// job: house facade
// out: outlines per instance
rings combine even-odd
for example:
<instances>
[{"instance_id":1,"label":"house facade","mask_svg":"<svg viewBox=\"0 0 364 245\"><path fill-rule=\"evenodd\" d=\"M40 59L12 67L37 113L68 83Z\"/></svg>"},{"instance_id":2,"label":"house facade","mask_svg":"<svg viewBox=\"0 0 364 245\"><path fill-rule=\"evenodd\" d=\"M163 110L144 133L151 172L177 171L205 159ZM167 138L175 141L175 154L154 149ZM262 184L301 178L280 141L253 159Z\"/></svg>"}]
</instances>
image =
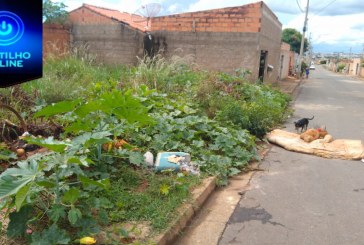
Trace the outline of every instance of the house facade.
<instances>
[{"instance_id":1,"label":"house facade","mask_svg":"<svg viewBox=\"0 0 364 245\"><path fill-rule=\"evenodd\" d=\"M281 46L281 36L282 26L278 19L263 1L241 6L186 13L151 18L149 23L143 23L142 19L136 20L137 16L115 10L102 8L86 4L70 12L69 16L72 23L73 42L75 45L87 43L92 51L96 53L100 60L106 63L118 63L134 65L137 61L137 56L141 57L146 51L161 52L168 57L178 54L179 56L192 55L196 64L202 69L232 72L237 69L249 69L252 73L250 79L255 81L259 79L266 82L273 82L279 79ZM147 25L148 33L144 32Z\"/></svg>"}]
</instances>

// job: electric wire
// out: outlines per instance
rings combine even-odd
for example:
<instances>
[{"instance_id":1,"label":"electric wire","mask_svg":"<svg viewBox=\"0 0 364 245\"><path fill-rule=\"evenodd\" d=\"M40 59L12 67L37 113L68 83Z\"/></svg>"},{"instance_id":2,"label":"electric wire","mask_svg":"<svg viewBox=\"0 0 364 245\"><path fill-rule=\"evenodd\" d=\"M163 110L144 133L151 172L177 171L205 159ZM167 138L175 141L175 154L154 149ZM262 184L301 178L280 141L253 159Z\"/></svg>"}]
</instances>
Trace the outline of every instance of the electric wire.
<instances>
[{"instance_id":1,"label":"electric wire","mask_svg":"<svg viewBox=\"0 0 364 245\"><path fill-rule=\"evenodd\" d=\"M296 0L297 5L301 12L304 13L304 11L301 7L298 1L299 0Z\"/></svg>"},{"instance_id":2,"label":"electric wire","mask_svg":"<svg viewBox=\"0 0 364 245\"><path fill-rule=\"evenodd\" d=\"M317 11L314 11L314 14L316 14L320 13L332 4L338 0L334 0L329 3L324 7Z\"/></svg>"}]
</instances>

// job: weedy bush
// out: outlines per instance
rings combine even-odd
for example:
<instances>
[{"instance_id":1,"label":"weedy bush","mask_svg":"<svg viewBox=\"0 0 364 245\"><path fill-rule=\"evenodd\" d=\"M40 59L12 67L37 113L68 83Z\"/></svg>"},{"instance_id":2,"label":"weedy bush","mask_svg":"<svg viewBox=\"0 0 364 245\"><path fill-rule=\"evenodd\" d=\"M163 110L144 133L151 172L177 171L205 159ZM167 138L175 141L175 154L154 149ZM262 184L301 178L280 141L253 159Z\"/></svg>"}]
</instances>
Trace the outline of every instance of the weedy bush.
<instances>
[{"instance_id":1,"label":"weedy bush","mask_svg":"<svg viewBox=\"0 0 364 245\"><path fill-rule=\"evenodd\" d=\"M51 103L76 98L82 96L90 87L94 83L103 81L114 80L118 81L121 77L122 72L127 69L126 67L116 66L109 66L97 64L94 56L90 55L86 47L82 46L75 48L69 53L60 58L53 56L48 57L44 63L43 76L42 78L28 82L22 85L22 88L29 93L32 94L36 93L38 99L42 99L47 103Z\"/></svg>"},{"instance_id":2,"label":"weedy bush","mask_svg":"<svg viewBox=\"0 0 364 245\"><path fill-rule=\"evenodd\" d=\"M275 126L283 122L286 117L286 110L291 97L266 85L260 84L254 84L250 83L245 80L245 74L241 75L231 75L224 73L218 73L209 75L209 79L202 82L197 86L195 100L200 106L209 118L213 118L221 122L230 122L242 129L247 129L251 134L256 136L260 139Z\"/></svg>"},{"instance_id":3,"label":"weedy bush","mask_svg":"<svg viewBox=\"0 0 364 245\"><path fill-rule=\"evenodd\" d=\"M222 122L226 121L230 121L234 124L244 129L246 129L252 134L261 139L274 127L283 122L286 118L286 111L290 98L289 96L276 90L274 90L267 86L263 85L257 85L246 83L242 85L238 85L233 88L239 96L235 96L234 99L227 100L219 109L216 116L216 119Z\"/></svg>"},{"instance_id":4,"label":"weedy bush","mask_svg":"<svg viewBox=\"0 0 364 245\"><path fill-rule=\"evenodd\" d=\"M193 152L194 158L204 172L220 176L220 184L226 184L227 177L238 173L255 154L254 140L246 131L225 127L210 119L196 115L196 109L181 101L174 101L142 85L134 96L132 90L121 91L115 88L97 89L98 96L61 102L45 107L36 113L34 117L60 117L65 124L66 136L73 136L72 141L66 140L56 141L52 138L42 139L30 137L25 139L28 143L37 145L50 149L50 154L30 157L26 160L17 162L15 167L5 170L0 176L0 198L3 202L1 208L8 210L10 221L7 230L8 237L28 237L32 244L67 244L81 237L97 234L102 226L108 224L110 219L117 221L133 217L121 210L118 214L120 198L113 198L108 192L111 185L120 188L124 188L118 184L119 178L112 178L122 163L141 167L144 163L143 152L148 149L154 152L166 150L179 150ZM175 188L176 194L180 188L188 190L189 185L176 185L182 180L160 182L159 190L164 196ZM119 137L129 142L122 149L103 147ZM161 229L169 220L167 216L154 218L154 227ZM171 207L176 207L187 195L178 196ZM25 232L29 227L34 232L30 235ZM124 198L132 198L125 193ZM134 199L142 204L142 200ZM146 218L141 214L140 218Z\"/></svg>"},{"instance_id":5,"label":"weedy bush","mask_svg":"<svg viewBox=\"0 0 364 245\"><path fill-rule=\"evenodd\" d=\"M346 66L345 64L339 64L337 67L336 71L338 72L342 72Z\"/></svg>"},{"instance_id":6,"label":"weedy bush","mask_svg":"<svg viewBox=\"0 0 364 245\"><path fill-rule=\"evenodd\" d=\"M193 73L190 69L193 65L193 57L189 55L182 57L177 56L173 56L169 59L164 58L160 53L152 57L146 56L142 58L138 58L138 65L132 70L134 75L131 80L133 88L137 88L141 85L146 85L150 88L159 90L163 92L170 92L174 93L182 86L184 86L187 81L191 82L195 82L197 77L198 73Z\"/></svg>"},{"instance_id":7,"label":"weedy bush","mask_svg":"<svg viewBox=\"0 0 364 245\"><path fill-rule=\"evenodd\" d=\"M0 190L1 210L6 209L10 219L7 231L8 237L28 237L32 244L67 244L76 239L87 235L96 234L100 231L100 226L108 224L108 215L107 210L115 206L103 194L110 186L110 174L116 167L117 160L102 152L102 145L111 141L114 135L120 135L122 127L127 124L140 125L153 121L147 113L147 108L142 105L138 99L133 97L130 93L114 90L101 93L99 98L90 100L77 99L72 101L64 101L44 108L35 114L35 118L41 116L46 118L65 113L66 132L74 137L72 141L56 141L52 138L40 139L31 137L24 139L30 144L35 144L47 148L51 151L49 154L31 157L26 160L17 162L15 167L6 169L0 176ZM130 159L131 163L140 165L143 161L142 154L125 150L117 153L116 159ZM26 228L32 228L33 232L30 236L26 232Z\"/></svg>"},{"instance_id":8,"label":"weedy bush","mask_svg":"<svg viewBox=\"0 0 364 245\"><path fill-rule=\"evenodd\" d=\"M59 83L59 87L49 88L40 81L27 85L28 91L32 91L39 85L39 95L48 102L60 101L41 108L33 117L55 120L63 124L65 131L58 142L52 138L42 139L30 137L26 138L29 144L34 144L50 149L46 155L30 157L26 160L17 162L0 175L0 210L7 210L5 217L11 218L6 232L9 237L26 237L31 244L69 244L84 236L92 236L100 232L101 228L113 222L121 222L129 219L150 221L155 229L163 229L172 216L173 211L187 196L190 185L196 181L179 175L169 178L154 173L147 177L136 174L124 174L125 166L138 170L145 168L143 152L152 151L155 155L160 151L183 151L191 153L193 161L200 166L203 175L217 175L220 186L228 183L228 177L243 171L251 159L258 159L254 134L259 137L282 120L288 97L266 86L249 84L244 81L245 71L239 71L234 75L193 71L183 60L167 61L163 58L144 58L137 67L122 71L103 67L94 67L86 62L73 57L67 57L63 60L50 60L48 76ZM131 194L140 184L141 179L146 179L152 185L147 195ZM66 80L78 92L77 96L70 92L56 98L56 92ZM152 212L165 205L166 213ZM1 149L1 154L10 159L9 153ZM29 227L33 230L32 235L25 232ZM151 210L143 208L148 204L152 205ZM86 90L82 94L78 87L82 87ZM116 142L122 142L121 146L116 148ZM160 200L150 200L154 195ZM139 207L144 211L134 211ZM150 179L154 174L158 178Z\"/></svg>"}]
</instances>

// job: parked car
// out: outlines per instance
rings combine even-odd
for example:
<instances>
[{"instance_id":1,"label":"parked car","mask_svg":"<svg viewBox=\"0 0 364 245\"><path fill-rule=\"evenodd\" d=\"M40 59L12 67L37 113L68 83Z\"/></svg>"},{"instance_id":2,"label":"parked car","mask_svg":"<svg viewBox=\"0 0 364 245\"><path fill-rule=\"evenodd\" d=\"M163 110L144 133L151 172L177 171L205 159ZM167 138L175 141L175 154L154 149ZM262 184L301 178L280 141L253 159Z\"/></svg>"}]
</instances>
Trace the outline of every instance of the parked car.
<instances>
[{"instance_id":1,"label":"parked car","mask_svg":"<svg viewBox=\"0 0 364 245\"><path fill-rule=\"evenodd\" d=\"M311 70L315 70L315 65L312 64L309 68Z\"/></svg>"}]
</instances>

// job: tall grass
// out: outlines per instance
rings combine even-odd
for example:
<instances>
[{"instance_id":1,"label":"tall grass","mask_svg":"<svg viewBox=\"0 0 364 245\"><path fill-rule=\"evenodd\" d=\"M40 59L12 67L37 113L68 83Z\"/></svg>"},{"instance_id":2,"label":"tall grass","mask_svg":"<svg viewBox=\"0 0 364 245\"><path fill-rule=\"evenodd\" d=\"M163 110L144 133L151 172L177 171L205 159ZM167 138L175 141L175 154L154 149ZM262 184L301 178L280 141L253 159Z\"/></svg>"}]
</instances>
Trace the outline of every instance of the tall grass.
<instances>
[{"instance_id":1,"label":"tall grass","mask_svg":"<svg viewBox=\"0 0 364 245\"><path fill-rule=\"evenodd\" d=\"M22 88L29 93L36 93L38 97L48 103L56 102L82 96L94 83L111 80L119 80L121 75L122 70L121 67L100 65L96 64L95 57L89 54L82 46L78 48L74 49L69 53L60 58L55 56L49 56L44 63L43 76L42 78L27 83L22 85Z\"/></svg>"},{"instance_id":2,"label":"tall grass","mask_svg":"<svg viewBox=\"0 0 364 245\"><path fill-rule=\"evenodd\" d=\"M192 55L188 55L183 57L177 56L173 56L169 59L165 58L160 54L158 54L153 57L145 56L141 58L138 57L138 64L133 71L133 76L130 82L133 87L136 88L143 84L148 86L150 88L156 89L160 91L167 92L176 92L176 90L179 90L189 82L195 82L201 80L201 74L197 73L192 70L196 66L193 62L194 59Z\"/></svg>"}]
</instances>

